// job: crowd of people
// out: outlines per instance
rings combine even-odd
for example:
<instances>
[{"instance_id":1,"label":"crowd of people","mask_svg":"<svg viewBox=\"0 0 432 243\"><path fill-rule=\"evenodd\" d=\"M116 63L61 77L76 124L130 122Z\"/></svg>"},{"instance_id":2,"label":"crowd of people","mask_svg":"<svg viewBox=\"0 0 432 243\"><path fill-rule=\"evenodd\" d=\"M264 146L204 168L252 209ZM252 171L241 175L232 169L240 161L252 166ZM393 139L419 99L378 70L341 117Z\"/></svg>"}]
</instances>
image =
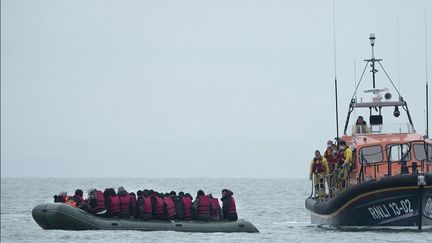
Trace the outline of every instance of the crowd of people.
<instances>
[{"instance_id":1,"label":"crowd of people","mask_svg":"<svg viewBox=\"0 0 432 243\"><path fill-rule=\"evenodd\" d=\"M88 190L88 197L84 199L82 190L78 188L73 196L68 196L66 192L62 192L54 196L54 202L65 203L81 209L98 216L131 219L150 220L154 219L159 220L173 220L175 219L184 220L221 221L219 220L237 221L238 217L233 192L227 189L222 189L221 206L218 199L211 194L206 194L201 190L198 191L194 201L190 193L179 192L178 195L174 190L169 193L164 193L146 189L137 191L137 193L127 191L121 185L116 192L114 188L107 188L103 191L95 189Z\"/></svg>"},{"instance_id":2,"label":"crowd of people","mask_svg":"<svg viewBox=\"0 0 432 243\"><path fill-rule=\"evenodd\" d=\"M315 192L320 200L324 200L328 196L332 197L339 191L343 190L348 186L349 172L353 169L352 156L352 151L345 141L340 141L336 144L329 140L327 143L327 147L323 156L319 150L316 150L314 158L310 161L310 167L309 178L314 181ZM328 189L326 192L326 184Z\"/></svg>"}]
</instances>

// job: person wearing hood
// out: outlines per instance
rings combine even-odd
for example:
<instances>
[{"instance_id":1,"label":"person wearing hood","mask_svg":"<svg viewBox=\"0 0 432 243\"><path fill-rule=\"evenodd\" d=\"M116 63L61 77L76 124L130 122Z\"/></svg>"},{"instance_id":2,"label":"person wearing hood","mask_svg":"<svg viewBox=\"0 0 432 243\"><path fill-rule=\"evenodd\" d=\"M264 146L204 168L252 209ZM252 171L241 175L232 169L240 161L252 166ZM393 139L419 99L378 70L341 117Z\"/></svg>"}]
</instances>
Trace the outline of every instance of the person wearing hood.
<instances>
[{"instance_id":1,"label":"person wearing hood","mask_svg":"<svg viewBox=\"0 0 432 243\"><path fill-rule=\"evenodd\" d=\"M119 217L120 207L120 202L119 198L116 194L114 188L106 188L104 192L105 201L105 205L107 209L107 216L110 217Z\"/></svg>"},{"instance_id":2,"label":"person wearing hood","mask_svg":"<svg viewBox=\"0 0 432 243\"><path fill-rule=\"evenodd\" d=\"M197 196L193 204L194 211L196 212L196 219L198 220L209 221L210 217L210 201L209 199L202 190L200 190L197 192Z\"/></svg>"},{"instance_id":3,"label":"person wearing hood","mask_svg":"<svg viewBox=\"0 0 432 243\"><path fill-rule=\"evenodd\" d=\"M183 220L184 218L184 206L182 198L180 195L176 195L176 193L175 191L171 191L170 194L170 196L172 200L174 203L175 208L176 218L179 219Z\"/></svg>"},{"instance_id":4,"label":"person wearing hood","mask_svg":"<svg viewBox=\"0 0 432 243\"><path fill-rule=\"evenodd\" d=\"M88 190L88 196L86 200L85 199L86 203L85 210L89 212L98 216L104 216L107 210L106 210L104 197L102 191L98 190L94 188L92 188Z\"/></svg>"},{"instance_id":5,"label":"person wearing hood","mask_svg":"<svg viewBox=\"0 0 432 243\"><path fill-rule=\"evenodd\" d=\"M164 218L164 204L163 199L158 192L156 192L152 190L150 190L152 209L152 218L155 219L163 220Z\"/></svg>"},{"instance_id":6,"label":"person wearing hood","mask_svg":"<svg viewBox=\"0 0 432 243\"><path fill-rule=\"evenodd\" d=\"M212 196L211 192L209 195L207 195L210 200L210 220L213 221L220 221L222 218L222 213L218 198Z\"/></svg>"},{"instance_id":7,"label":"person wearing hood","mask_svg":"<svg viewBox=\"0 0 432 243\"><path fill-rule=\"evenodd\" d=\"M130 218L134 218L136 213L136 209L137 197L135 193L134 192L131 192L129 193L130 197L131 202L130 200L129 212L129 216Z\"/></svg>"},{"instance_id":8,"label":"person wearing hood","mask_svg":"<svg viewBox=\"0 0 432 243\"><path fill-rule=\"evenodd\" d=\"M152 205L149 190L145 189L145 190L137 192L137 204L136 211L137 219L146 220L150 220L152 217Z\"/></svg>"},{"instance_id":9,"label":"person wearing hood","mask_svg":"<svg viewBox=\"0 0 432 243\"><path fill-rule=\"evenodd\" d=\"M54 195L54 202L65 203L67 199L67 197L68 197L66 192L61 192L57 195Z\"/></svg>"},{"instance_id":10,"label":"person wearing hood","mask_svg":"<svg viewBox=\"0 0 432 243\"><path fill-rule=\"evenodd\" d=\"M227 189L223 189L222 192L222 199L221 197L222 205L222 211L223 219L226 220L232 221L236 221L238 220L238 216L237 214L235 201L233 196L233 192Z\"/></svg>"},{"instance_id":11,"label":"person wearing hood","mask_svg":"<svg viewBox=\"0 0 432 243\"><path fill-rule=\"evenodd\" d=\"M192 197L189 193L187 193L182 196L182 199L184 211L184 219L189 221L193 219L192 201L193 198Z\"/></svg>"},{"instance_id":12,"label":"person wearing hood","mask_svg":"<svg viewBox=\"0 0 432 243\"><path fill-rule=\"evenodd\" d=\"M81 208L84 202L83 195L83 191L81 189L77 189L76 191L75 189L75 193L73 197L75 201L78 208Z\"/></svg>"},{"instance_id":13,"label":"person wearing hood","mask_svg":"<svg viewBox=\"0 0 432 243\"><path fill-rule=\"evenodd\" d=\"M117 194L119 198L120 204L120 208L119 217L122 218L129 218L130 216L130 211L131 197L129 193L123 188L125 187L120 186L117 191Z\"/></svg>"},{"instance_id":14,"label":"person wearing hood","mask_svg":"<svg viewBox=\"0 0 432 243\"><path fill-rule=\"evenodd\" d=\"M175 217L176 219L176 213L175 204L170 195L171 194L166 193L164 196L163 200L164 204L164 218L167 220L173 220Z\"/></svg>"}]
</instances>

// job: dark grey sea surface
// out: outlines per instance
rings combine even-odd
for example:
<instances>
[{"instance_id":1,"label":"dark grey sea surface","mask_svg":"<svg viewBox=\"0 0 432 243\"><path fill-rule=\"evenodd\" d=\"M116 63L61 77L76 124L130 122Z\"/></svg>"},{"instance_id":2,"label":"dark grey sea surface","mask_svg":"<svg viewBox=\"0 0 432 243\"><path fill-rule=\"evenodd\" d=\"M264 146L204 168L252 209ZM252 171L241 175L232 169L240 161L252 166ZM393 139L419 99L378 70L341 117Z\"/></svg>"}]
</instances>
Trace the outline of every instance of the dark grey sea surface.
<instances>
[{"instance_id":1,"label":"dark grey sea surface","mask_svg":"<svg viewBox=\"0 0 432 243\"><path fill-rule=\"evenodd\" d=\"M262 242L432 242L432 232L398 231L343 231L318 227L310 224L310 215L304 206L304 200L310 193L311 186L309 180L295 179L213 179L203 178L181 179L114 178L42 178L35 179L1 178L1 242L117 242ZM239 217L252 222L261 232L257 234L243 233L206 233L157 232L123 231L78 231L44 230L37 225L32 218L31 211L34 206L41 203L52 201L52 196L61 191L66 191L71 195L77 187L86 190L91 187L103 188L110 187L116 188L123 185L128 191L135 191L146 188L150 188L165 192L173 190L189 192L195 196L197 189L202 189L206 192L219 196L221 189L228 188L234 191Z\"/></svg>"}]
</instances>

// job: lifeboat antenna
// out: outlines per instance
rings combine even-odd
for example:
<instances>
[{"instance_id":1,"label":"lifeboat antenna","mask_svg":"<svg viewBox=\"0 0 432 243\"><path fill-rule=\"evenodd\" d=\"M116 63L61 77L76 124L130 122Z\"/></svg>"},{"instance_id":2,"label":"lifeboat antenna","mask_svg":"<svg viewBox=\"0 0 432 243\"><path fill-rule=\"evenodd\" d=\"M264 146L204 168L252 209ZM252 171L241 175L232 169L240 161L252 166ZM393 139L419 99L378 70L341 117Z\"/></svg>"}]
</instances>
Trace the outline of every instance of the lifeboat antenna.
<instances>
[{"instance_id":1,"label":"lifeboat antenna","mask_svg":"<svg viewBox=\"0 0 432 243\"><path fill-rule=\"evenodd\" d=\"M399 14L398 14L396 19L397 21L397 62L398 78L398 86L399 90L401 90L400 77L400 35L399 28Z\"/></svg>"},{"instance_id":2,"label":"lifeboat antenna","mask_svg":"<svg viewBox=\"0 0 432 243\"><path fill-rule=\"evenodd\" d=\"M335 8L335 0L333 0L333 27L334 53L334 72L335 78L334 82L335 90L335 106L336 126L336 140L339 141L339 130L338 111L338 95L337 82L337 78L336 51L336 32L335 15L336 17Z\"/></svg>"},{"instance_id":3,"label":"lifeboat antenna","mask_svg":"<svg viewBox=\"0 0 432 243\"><path fill-rule=\"evenodd\" d=\"M429 114L428 105L429 101L428 92L428 63L427 40L427 12L425 7L425 62L426 66L425 70L426 86L426 134L425 134L428 139L429 137Z\"/></svg>"}]
</instances>

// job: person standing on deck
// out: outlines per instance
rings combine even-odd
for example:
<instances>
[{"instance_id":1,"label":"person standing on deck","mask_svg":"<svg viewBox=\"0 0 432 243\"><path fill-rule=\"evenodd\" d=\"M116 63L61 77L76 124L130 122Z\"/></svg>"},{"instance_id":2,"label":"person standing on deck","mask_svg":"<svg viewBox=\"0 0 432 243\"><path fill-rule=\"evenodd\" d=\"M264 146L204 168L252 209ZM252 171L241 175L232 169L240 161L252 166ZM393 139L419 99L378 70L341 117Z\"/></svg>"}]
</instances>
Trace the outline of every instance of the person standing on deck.
<instances>
[{"instance_id":1,"label":"person standing on deck","mask_svg":"<svg viewBox=\"0 0 432 243\"><path fill-rule=\"evenodd\" d=\"M311 181L313 177L314 179L315 191L319 192L318 193L318 197L322 200L325 196L325 176L329 173L329 169L327 160L322 156L319 150L315 150L315 157L311 160L310 167L310 171L309 178Z\"/></svg>"},{"instance_id":2,"label":"person standing on deck","mask_svg":"<svg viewBox=\"0 0 432 243\"><path fill-rule=\"evenodd\" d=\"M333 147L334 145L332 141L330 139L327 143L327 147L325 152L324 153L324 158L328 160L332 153Z\"/></svg>"},{"instance_id":3,"label":"person standing on deck","mask_svg":"<svg viewBox=\"0 0 432 243\"><path fill-rule=\"evenodd\" d=\"M340 184L341 189L346 188L349 184L345 182L349 179L349 174L352 170L353 169L352 156L352 151L347 145L345 141L341 141L340 144L340 148L339 153L342 158L343 155L343 162L342 167L339 172L338 177Z\"/></svg>"},{"instance_id":4,"label":"person standing on deck","mask_svg":"<svg viewBox=\"0 0 432 243\"><path fill-rule=\"evenodd\" d=\"M339 154L339 152L336 145L332 145L332 151L331 155L327 158L328 162L329 169L329 173L330 175L328 183L329 191L330 196L334 196L336 190L335 190L337 186L337 175L344 161L343 160L343 155Z\"/></svg>"}]
</instances>

